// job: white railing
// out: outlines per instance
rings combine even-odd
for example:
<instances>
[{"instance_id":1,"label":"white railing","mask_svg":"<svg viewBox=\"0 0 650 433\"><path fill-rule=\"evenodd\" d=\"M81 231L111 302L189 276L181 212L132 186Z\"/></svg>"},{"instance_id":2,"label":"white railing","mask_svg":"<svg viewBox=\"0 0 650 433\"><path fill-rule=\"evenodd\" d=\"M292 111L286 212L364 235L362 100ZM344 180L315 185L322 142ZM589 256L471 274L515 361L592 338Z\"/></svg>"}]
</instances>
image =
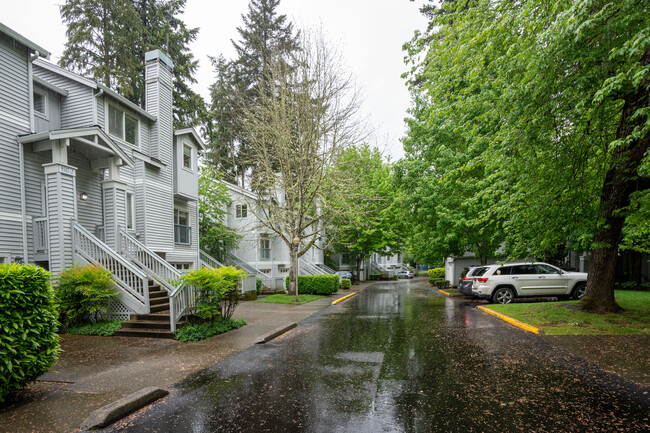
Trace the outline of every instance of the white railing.
<instances>
[{"instance_id":1,"label":"white railing","mask_svg":"<svg viewBox=\"0 0 650 433\"><path fill-rule=\"evenodd\" d=\"M166 290L171 294L176 289L175 283L181 276L181 272L174 267L147 247L121 227L120 226L118 241L120 252L143 269Z\"/></svg>"},{"instance_id":2,"label":"white railing","mask_svg":"<svg viewBox=\"0 0 650 433\"><path fill-rule=\"evenodd\" d=\"M233 253L227 253L226 255L227 261L231 264L244 270L252 277L259 278L262 280L262 285L267 288L273 288L272 283L272 279L267 275L245 261Z\"/></svg>"},{"instance_id":3,"label":"white railing","mask_svg":"<svg viewBox=\"0 0 650 433\"><path fill-rule=\"evenodd\" d=\"M197 289L192 285L179 282L181 276L181 272L148 248L125 230L120 227L119 240L119 244L121 252L143 269L169 293L170 317L170 327L172 332L176 332L176 326L179 320L184 316L192 313L196 305L196 293Z\"/></svg>"},{"instance_id":4,"label":"white railing","mask_svg":"<svg viewBox=\"0 0 650 433\"><path fill-rule=\"evenodd\" d=\"M255 292L256 290L256 277L253 275L251 275L246 278L241 279L240 283L241 291L242 293L247 292Z\"/></svg>"},{"instance_id":5,"label":"white railing","mask_svg":"<svg viewBox=\"0 0 650 433\"><path fill-rule=\"evenodd\" d=\"M205 252L201 250L200 253L200 259L202 263L202 265L205 264L205 266L209 267L214 268L224 267L224 264L223 264Z\"/></svg>"},{"instance_id":6,"label":"white railing","mask_svg":"<svg viewBox=\"0 0 650 433\"><path fill-rule=\"evenodd\" d=\"M74 254L81 257L88 262L101 265L111 272L119 289L135 300L139 308L139 313L149 313L148 279L146 275L101 241L82 226L75 221L72 221L72 229Z\"/></svg>"},{"instance_id":7,"label":"white railing","mask_svg":"<svg viewBox=\"0 0 650 433\"><path fill-rule=\"evenodd\" d=\"M324 264L323 263L322 267L324 271L328 274L334 274L336 271L333 269Z\"/></svg>"},{"instance_id":8,"label":"white railing","mask_svg":"<svg viewBox=\"0 0 650 433\"><path fill-rule=\"evenodd\" d=\"M308 260L303 258L299 258L299 274L306 275L321 275L326 274L325 270L317 266Z\"/></svg>"},{"instance_id":9,"label":"white railing","mask_svg":"<svg viewBox=\"0 0 650 433\"><path fill-rule=\"evenodd\" d=\"M36 253L47 253L48 249L49 240L48 239L48 222L47 217L42 217L38 218L33 218L33 227L34 247Z\"/></svg>"}]
</instances>

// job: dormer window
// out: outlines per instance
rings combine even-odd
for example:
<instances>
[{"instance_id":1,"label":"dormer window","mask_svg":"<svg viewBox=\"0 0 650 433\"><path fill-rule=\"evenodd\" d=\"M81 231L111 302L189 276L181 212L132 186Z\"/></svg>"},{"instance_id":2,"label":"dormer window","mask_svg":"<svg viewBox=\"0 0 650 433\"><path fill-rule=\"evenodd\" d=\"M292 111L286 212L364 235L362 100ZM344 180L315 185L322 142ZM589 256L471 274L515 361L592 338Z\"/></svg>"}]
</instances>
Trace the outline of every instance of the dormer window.
<instances>
[{"instance_id":1,"label":"dormer window","mask_svg":"<svg viewBox=\"0 0 650 433\"><path fill-rule=\"evenodd\" d=\"M183 144L183 167L190 170L192 169L192 147L186 144Z\"/></svg>"},{"instance_id":2,"label":"dormer window","mask_svg":"<svg viewBox=\"0 0 650 433\"><path fill-rule=\"evenodd\" d=\"M108 130L109 134L123 140L132 145L138 146L138 138L139 122L137 118L125 112L112 104L108 104Z\"/></svg>"},{"instance_id":3,"label":"dormer window","mask_svg":"<svg viewBox=\"0 0 650 433\"><path fill-rule=\"evenodd\" d=\"M34 112L43 116L47 116L47 98L45 93L39 90L35 89L33 93L33 100Z\"/></svg>"}]
</instances>

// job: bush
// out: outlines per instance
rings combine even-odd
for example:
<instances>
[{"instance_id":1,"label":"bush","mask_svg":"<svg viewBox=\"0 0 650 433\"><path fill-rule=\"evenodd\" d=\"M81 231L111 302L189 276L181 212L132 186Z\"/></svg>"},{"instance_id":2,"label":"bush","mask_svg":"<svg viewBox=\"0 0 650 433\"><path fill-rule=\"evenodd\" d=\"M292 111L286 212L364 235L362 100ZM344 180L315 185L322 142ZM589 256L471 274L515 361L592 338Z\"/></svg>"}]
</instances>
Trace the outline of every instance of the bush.
<instances>
[{"instance_id":1,"label":"bush","mask_svg":"<svg viewBox=\"0 0 650 433\"><path fill-rule=\"evenodd\" d=\"M352 285L351 280L347 278L343 278L341 279L340 288L343 289L350 289Z\"/></svg>"},{"instance_id":2,"label":"bush","mask_svg":"<svg viewBox=\"0 0 650 433\"><path fill-rule=\"evenodd\" d=\"M122 320L106 321L100 320L95 322L80 325L67 328L66 333L76 335L86 335L113 336L115 331L121 329L123 321Z\"/></svg>"},{"instance_id":3,"label":"bush","mask_svg":"<svg viewBox=\"0 0 650 433\"><path fill-rule=\"evenodd\" d=\"M14 390L20 389L48 370L55 362L60 351L59 339L56 333L57 325L57 317L53 299L54 295L49 281L51 274L38 266L28 265L10 264L0 266L0 402L4 402L4 397Z\"/></svg>"},{"instance_id":4,"label":"bush","mask_svg":"<svg viewBox=\"0 0 650 433\"><path fill-rule=\"evenodd\" d=\"M244 320L221 317L208 322L197 324L188 324L184 326L175 333L175 338L180 341L187 342L197 342L228 331L239 328L247 324Z\"/></svg>"},{"instance_id":5,"label":"bush","mask_svg":"<svg viewBox=\"0 0 650 433\"><path fill-rule=\"evenodd\" d=\"M240 279L248 277L245 271L238 269L233 266L214 268L201 268L193 270L185 274L181 277L181 281L193 285L197 288L196 302L197 304L195 313L200 319L208 320L219 317L227 318L231 318L239 301L239 295L238 291Z\"/></svg>"},{"instance_id":6,"label":"bush","mask_svg":"<svg viewBox=\"0 0 650 433\"><path fill-rule=\"evenodd\" d=\"M379 280L381 278L381 274L370 274L369 276L369 280Z\"/></svg>"},{"instance_id":7,"label":"bush","mask_svg":"<svg viewBox=\"0 0 650 433\"><path fill-rule=\"evenodd\" d=\"M57 285L55 290L58 308L61 322L67 326L72 326L87 323L91 320L98 321L100 313L106 313L111 301L117 298L118 291L114 288L114 281L110 272L101 266L92 264L84 266L76 265L61 272L58 277Z\"/></svg>"},{"instance_id":8,"label":"bush","mask_svg":"<svg viewBox=\"0 0 650 433\"><path fill-rule=\"evenodd\" d=\"M339 275L300 275L298 278L298 290L299 294L305 294L328 295L338 291L339 285ZM289 277L286 277L285 282L285 287L289 290Z\"/></svg>"},{"instance_id":9,"label":"bush","mask_svg":"<svg viewBox=\"0 0 650 433\"><path fill-rule=\"evenodd\" d=\"M261 279L260 278L256 278L256 294L259 295L261 294L262 290L263 283Z\"/></svg>"},{"instance_id":10,"label":"bush","mask_svg":"<svg viewBox=\"0 0 650 433\"><path fill-rule=\"evenodd\" d=\"M433 279L444 279L445 275L445 269L441 267L439 268L433 268L428 270L427 272L430 280Z\"/></svg>"}]
</instances>

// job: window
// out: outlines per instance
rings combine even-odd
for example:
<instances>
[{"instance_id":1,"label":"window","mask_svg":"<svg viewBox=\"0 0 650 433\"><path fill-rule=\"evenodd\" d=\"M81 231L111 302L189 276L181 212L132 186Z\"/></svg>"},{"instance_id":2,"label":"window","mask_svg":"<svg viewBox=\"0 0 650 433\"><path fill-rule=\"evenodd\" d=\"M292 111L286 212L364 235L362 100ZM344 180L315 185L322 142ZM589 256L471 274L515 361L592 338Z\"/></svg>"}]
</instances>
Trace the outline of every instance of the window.
<instances>
[{"instance_id":1,"label":"window","mask_svg":"<svg viewBox=\"0 0 650 433\"><path fill-rule=\"evenodd\" d=\"M33 100L35 114L36 113L40 114L46 117L47 113L47 99L45 93L35 89L33 92Z\"/></svg>"},{"instance_id":2,"label":"window","mask_svg":"<svg viewBox=\"0 0 650 433\"><path fill-rule=\"evenodd\" d=\"M246 204L242 204L240 205L236 205L236 218L246 218L247 216L247 206Z\"/></svg>"},{"instance_id":3,"label":"window","mask_svg":"<svg viewBox=\"0 0 650 433\"><path fill-rule=\"evenodd\" d=\"M127 230L133 230L135 227L134 203L134 194L126 192L126 222Z\"/></svg>"},{"instance_id":4,"label":"window","mask_svg":"<svg viewBox=\"0 0 650 433\"><path fill-rule=\"evenodd\" d=\"M189 225L189 213L175 208L174 213L175 222L174 231L174 238L176 244L191 245L192 234L191 233L191 228Z\"/></svg>"},{"instance_id":5,"label":"window","mask_svg":"<svg viewBox=\"0 0 650 433\"><path fill-rule=\"evenodd\" d=\"M341 260L341 264L350 264L350 254L348 253L342 253Z\"/></svg>"},{"instance_id":6,"label":"window","mask_svg":"<svg viewBox=\"0 0 650 433\"><path fill-rule=\"evenodd\" d=\"M518 266L513 266L512 269L511 274L514 275L526 275L535 274L535 268L531 265L516 265Z\"/></svg>"},{"instance_id":7,"label":"window","mask_svg":"<svg viewBox=\"0 0 650 433\"><path fill-rule=\"evenodd\" d=\"M260 260L269 260L271 256L271 242L269 238L265 236L260 239Z\"/></svg>"},{"instance_id":8,"label":"window","mask_svg":"<svg viewBox=\"0 0 650 433\"><path fill-rule=\"evenodd\" d=\"M185 271L185 272L189 271L192 267L192 263L173 263L173 266L180 271Z\"/></svg>"},{"instance_id":9,"label":"window","mask_svg":"<svg viewBox=\"0 0 650 433\"><path fill-rule=\"evenodd\" d=\"M122 110L111 104L108 104L108 130L110 135L122 139L136 147L138 144L138 136L139 122L137 118L129 114L127 114Z\"/></svg>"},{"instance_id":10,"label":"window","mask_svg":"<svg viewBox=\"0 0 650 433\"><path fill-rule=\"evenodd\" d=\"M513 267L509 266L505 266L497 269L497 270L495 273L495 275L510 275L511 272Z\"/></svg>"},{"instance_id":11,"label":"window","mask_svg":"<svg viewBox=\"0 0 650 433\"><path fill-rule=\"evenodd\" d=\"M550 266L546 265L536 264L538 265L534 265L536 272L534 273L539 274L560 274L559 270Z\"/></svg>"},{"instance_id":12,"label":"window","mask_svg":"<svg viewBox=\"0 0 650 433\"><path fill-rule=\"evenodd\" d=\"M192 168L192 147L186 144L183 144L183 167L191 170Z\"/></svg>"}]
</instances>

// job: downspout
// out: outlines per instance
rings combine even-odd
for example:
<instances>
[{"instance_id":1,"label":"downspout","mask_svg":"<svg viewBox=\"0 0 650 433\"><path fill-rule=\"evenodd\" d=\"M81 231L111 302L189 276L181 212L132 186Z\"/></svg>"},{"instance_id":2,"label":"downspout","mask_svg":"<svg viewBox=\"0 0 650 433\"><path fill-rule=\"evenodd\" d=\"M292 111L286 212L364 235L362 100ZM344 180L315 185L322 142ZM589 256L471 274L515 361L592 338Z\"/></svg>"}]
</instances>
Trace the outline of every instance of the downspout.
<instances>
[{"instance_id":1,"label":"downspout","mask_svg":"<svg viewBox=\"0 0 650 433\"><path fill-rule=\"evenodd\" d=\"M20 188L20 203L21 209L22 231L23 257L23 263L29 263L29 259L27 241L27 221L26 208L25 185L24 152L24 145L19 142L19 166ZM30 133L34 133L35 131L34 109L33 94L33 71L32 62L41 56L37 49L28 59L28 88L29 122L29 127Z\"/></svg>"},{"instance_id":2,"label":"downspout","mask_svg":"<svg viewBox=\"0 0 650 433\"><path fill-rule=\"evenodd\" d=\"M98 120L98 110L97 108L98 98L102 96L105 90L101 89L98 93L94 95L95 100L93 104L93 124L95 125L99 125Z\"/></svg>"}]
</instances>

